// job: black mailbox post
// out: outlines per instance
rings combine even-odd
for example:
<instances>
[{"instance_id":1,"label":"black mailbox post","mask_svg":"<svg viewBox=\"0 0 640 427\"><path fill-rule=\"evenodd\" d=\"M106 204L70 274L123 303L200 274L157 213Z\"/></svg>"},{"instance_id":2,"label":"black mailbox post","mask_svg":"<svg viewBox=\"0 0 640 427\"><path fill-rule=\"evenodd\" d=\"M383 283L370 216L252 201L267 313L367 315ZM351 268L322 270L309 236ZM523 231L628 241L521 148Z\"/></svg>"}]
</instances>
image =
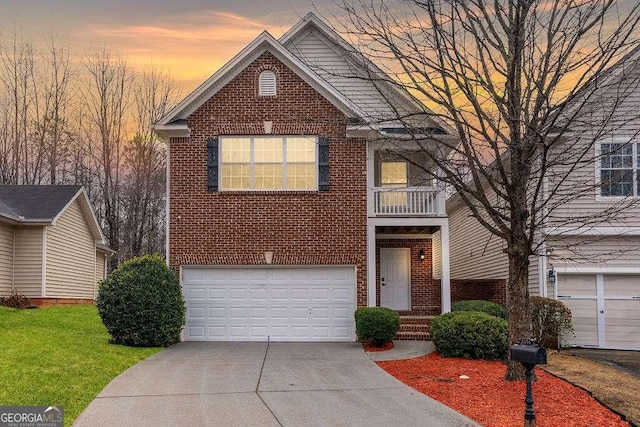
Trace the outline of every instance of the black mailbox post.
<instances>
[{"instance_id":1,"label":"black mailbox post","mask_svg":"<svg viewBox=\"0 0 640 427\"><path fill-rule=\"evenodd\" d=\"M537 346L531 344L532 341L527 339L521 339L521 343L511 346L510 351L510 357L512 361L516 361L522 363L525 369L526 379L526 394L525 401L526 407L524 417L524 427L535 427L535 413L533 407L532 382L532 373L535 366L541 364L547 364L547 357L545 348Z\"/></svg>"}]
</instances>

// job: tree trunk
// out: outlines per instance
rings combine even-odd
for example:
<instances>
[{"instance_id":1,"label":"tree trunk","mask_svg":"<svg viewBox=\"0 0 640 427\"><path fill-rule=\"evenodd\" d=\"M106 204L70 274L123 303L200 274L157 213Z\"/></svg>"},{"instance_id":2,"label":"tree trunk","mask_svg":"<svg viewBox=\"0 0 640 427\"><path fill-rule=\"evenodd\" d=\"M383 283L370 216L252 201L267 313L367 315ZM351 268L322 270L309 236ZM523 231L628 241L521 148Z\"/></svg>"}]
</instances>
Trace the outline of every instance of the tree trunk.
<instances>
[{"instance_id":1,"label":"tree trunk","mask_svg":"<svg viewBox=\"0 0 640 427\"><path fill-rule=\"evenodd\" d=\"M528 285L528 278L529 258L526 246L526 241L516 242L508 253L509 257L509 278L507 286L507 302L509 329L509 347L519 342L521 338L531 338L530 307ZM525 371L521 364L510 360L510 356L508 353L508 364L505 376L505 380L521 380L525 379Z\"/></svg>"}]
</instances>

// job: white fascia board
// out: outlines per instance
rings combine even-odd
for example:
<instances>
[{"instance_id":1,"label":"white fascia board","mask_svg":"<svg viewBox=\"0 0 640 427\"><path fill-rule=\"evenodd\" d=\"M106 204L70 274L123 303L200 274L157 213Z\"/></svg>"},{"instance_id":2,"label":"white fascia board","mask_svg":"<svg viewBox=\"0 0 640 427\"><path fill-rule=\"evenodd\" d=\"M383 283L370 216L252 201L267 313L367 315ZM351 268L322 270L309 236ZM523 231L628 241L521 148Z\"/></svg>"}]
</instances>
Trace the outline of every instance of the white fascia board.
<instances>
[{"instance_id":1,"label":"white fascia board","mask_svg":"<svg viewBox=\"0 0 640 427\"><path fill-rule=\"evenodd\" d=\"M635 274L640 274L640 267L634 266L617 266L603 265L599 266L589 265L562 265L554 264L554 269L560 274Z\"/></svg>"},{"instance_id":2,"label":"white fascia board","mask_svg":"<svg viewBox=\"0 0 640 427\"><path fill-rule=\"evenodd\" d=\"M314 72L300 60L287 50L272 36L267 31L263 31L259 36L250 43L228 62L186 97L163 117L158 121L158 125L167 125L176 120L186 118L242 71L255 59L266 51L270 52L291 69L300 77L326 97L334 105L350 117L355 117L364 115L359 108Z\"/></svg>"},{"instance_id":3,"label":"white fascia board","mask_svg":"<svg viewBox=\"0 0 640 427\"><path fill-rule=\"evenodd\" d=\"M550 228L546 230L547 236L559 237L568 236L640 236L640 227L631 227L624 226L620 227L564 227Z\"/></svg>"},{"instance_id":4,"label":"white fascia board","mask_svg":"<svg viewBox=\"0 0 640 427\"><path fill-rule=\"evenodd\" d=\"M78 200L80 201L80 205L88 225L95 239L96 243L106 244L106 241L98 222L92 206L84 187L81 187L80 189L60 211L53 219L50 223L50 225L55 226L57 220L61 217L71 204Z\"/></svg>"}]
</instances>

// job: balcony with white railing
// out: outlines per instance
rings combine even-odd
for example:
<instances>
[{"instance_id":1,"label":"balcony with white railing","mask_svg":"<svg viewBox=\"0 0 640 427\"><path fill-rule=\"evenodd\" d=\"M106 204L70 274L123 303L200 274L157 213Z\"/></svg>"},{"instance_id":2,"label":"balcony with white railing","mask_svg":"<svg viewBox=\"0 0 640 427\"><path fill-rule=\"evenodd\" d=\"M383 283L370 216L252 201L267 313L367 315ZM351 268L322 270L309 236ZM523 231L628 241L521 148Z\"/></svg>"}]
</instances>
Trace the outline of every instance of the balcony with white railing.
<instances>
[{"instance_id":1,"label":"balcony with white railing","mask_svg":"<svg viewBox=\"0 0 640 427\"><path fill-rule=\"evenodd\" d=\"M445 196L444 191L431 187L405 187L387 188L375 187L370 193L373 199L373 209L372 216L446 216L445 205Z\"/></svg>"}]
</instances>

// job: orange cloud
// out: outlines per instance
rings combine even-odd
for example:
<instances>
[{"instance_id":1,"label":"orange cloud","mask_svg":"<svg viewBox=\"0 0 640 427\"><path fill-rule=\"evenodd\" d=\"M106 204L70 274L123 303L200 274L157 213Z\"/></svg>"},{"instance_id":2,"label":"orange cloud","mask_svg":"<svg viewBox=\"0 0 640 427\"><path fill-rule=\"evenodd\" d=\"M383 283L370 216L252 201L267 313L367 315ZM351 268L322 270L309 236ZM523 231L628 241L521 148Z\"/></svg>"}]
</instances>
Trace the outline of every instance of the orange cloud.
<instances>
[{"instance_id":1,"label":"orange cloud","mask_svg":"<svg viewBox=\"0 0 640 427\"><path fill-rule=\"evenodd\" d=\"M212 74L265 29L277 37L283 33L282 23L274 24L269 22L274 16L268 16L262 21L226 12L212 10L171 16L143 25L103 26L94 26L83 29L83 34L98 41L123 54L128 58L128 63L137 68L146 68L149 64L168 69L174 79L186 85L192 82L200 82ZM297 17L291 16L292 21Z\"/></svg>"}]
</instances>

